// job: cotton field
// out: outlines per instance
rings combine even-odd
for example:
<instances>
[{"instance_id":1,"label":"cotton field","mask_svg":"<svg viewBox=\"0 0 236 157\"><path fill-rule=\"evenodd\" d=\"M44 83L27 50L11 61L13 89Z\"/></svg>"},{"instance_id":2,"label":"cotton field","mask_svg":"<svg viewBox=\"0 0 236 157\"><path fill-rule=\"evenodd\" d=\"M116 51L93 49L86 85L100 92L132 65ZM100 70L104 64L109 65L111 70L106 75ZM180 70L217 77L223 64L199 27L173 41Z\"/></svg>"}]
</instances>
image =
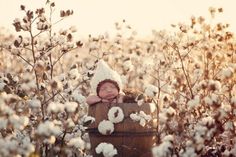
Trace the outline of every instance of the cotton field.
<instances>
[{"instance_id":1,"label":"cotton field","mask_svg":"<svg viewBox=\"0 0 236 157\"><path fill-rule=\"evenodd\" d=\"M90 36L85 40L74 40L76 28L72 26L55 32L54 25L59 23L69 16L73 16L73 10L62 10L59 15L52 14L54 9L57 9L55 3L47 3L45 7L32 10L23 4L20 7L25 16L17 18L12 22L16 32L15 34L9 34L2 28L0 32L0 131L0 156L7 157L50 157L54 156L63 157L88 157L91 148L89 136L86 130L88 125L96 120L88 115L88 105L85 98L91 93L90 81L98 60L103 59L122 76L124 87L137 89L152 100L152 104L158 108L158 130L156 134L158 138L155 146L151 149L154 157L204 157L217 156L232 157L236 156L236 39L234 33L229 31L229 23L211 23L216 15L224 13L222 8L209 8L210 20L200 16L191 18L188 23L171 24L175 31L161 30L153 30L151 38L143 39L136 38L136 33L125 20L115 23L117 34L114 38L105 33L95 37ZM102 134L106 134L108 129L112 134L115 123L121 123L124 117L122 110L117 107L109 111L109 120L105 119L98 128ZM115 156L119 153L113 145L105 142L97 146L96 152L107 157ZM151 117L143 112L130 114L132 120L144 127ZM59 21L52 21L53 16L60 17ZM142 97L136 102L142 106ZM114 113L119 115L114 117Z\"/></svg>"}]
</instances>

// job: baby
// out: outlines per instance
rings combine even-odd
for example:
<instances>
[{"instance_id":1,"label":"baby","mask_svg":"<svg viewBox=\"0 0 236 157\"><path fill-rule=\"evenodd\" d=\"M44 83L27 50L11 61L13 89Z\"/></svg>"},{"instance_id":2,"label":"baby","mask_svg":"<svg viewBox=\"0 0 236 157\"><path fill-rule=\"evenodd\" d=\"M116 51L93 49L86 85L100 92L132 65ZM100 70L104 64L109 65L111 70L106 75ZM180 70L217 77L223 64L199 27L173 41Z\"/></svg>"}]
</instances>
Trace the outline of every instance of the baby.
<instances>
[{"instance_id":1,"label":"baby","mask_svg":"<svg viewBox=\"0 0 236 157\"><path fill-rule=\"evenodd\" d=\"M103 60L99 60L98 64L93 77L91 81L91 86L93 94L93 95L88 96L87 101L88 104L91 105L101 102L107 102L122 103L123 101L124 94L122 91L122 83L120 75L115 71L110 68Z\"/></svg>"}]
</instances>

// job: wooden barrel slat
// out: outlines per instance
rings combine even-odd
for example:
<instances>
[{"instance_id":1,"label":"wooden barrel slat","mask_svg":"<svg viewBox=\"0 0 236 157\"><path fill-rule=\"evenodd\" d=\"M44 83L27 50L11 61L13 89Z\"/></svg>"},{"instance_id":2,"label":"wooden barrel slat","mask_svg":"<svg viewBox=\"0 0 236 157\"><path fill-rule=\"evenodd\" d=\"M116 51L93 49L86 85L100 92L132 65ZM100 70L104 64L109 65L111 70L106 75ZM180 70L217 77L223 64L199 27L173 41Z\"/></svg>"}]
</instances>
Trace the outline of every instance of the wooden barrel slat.
<instances>
[{"instance_id":1,"label":"wooden barrel slat","mask_svg":"<svg viewBox=\"0 0 236 157\"><path fill-rule=\"evenodd\" d=\"M95 117L95 122L89 126L88 130L90 138L91 144L91 152L94 157L100 157L104 156L100 154L96 154L95 150L96 146L102 142L111 143L117 150L119 154L114 157L151 157L151 153L150 149L155 145L157 139L156 136L157 120L156 122L157 116L157 109L152 114L150 107L148 103L143 105L139 106L135 103L122 103L116 104L98 103L98 104L90 106L88 115ZM100 122L108 119L108 112L110 108L115 106L119 106L123 111L126 118L120 123L115 124L115 128L114 132L110 135L103 135L99 133L97 128ZM146 114L151 115L152 118L143 128L139 123L134 121L129 117L131 113L135 113L135 112L139 113L139 111L144 111Z\"/></svg>"}]
</instances>

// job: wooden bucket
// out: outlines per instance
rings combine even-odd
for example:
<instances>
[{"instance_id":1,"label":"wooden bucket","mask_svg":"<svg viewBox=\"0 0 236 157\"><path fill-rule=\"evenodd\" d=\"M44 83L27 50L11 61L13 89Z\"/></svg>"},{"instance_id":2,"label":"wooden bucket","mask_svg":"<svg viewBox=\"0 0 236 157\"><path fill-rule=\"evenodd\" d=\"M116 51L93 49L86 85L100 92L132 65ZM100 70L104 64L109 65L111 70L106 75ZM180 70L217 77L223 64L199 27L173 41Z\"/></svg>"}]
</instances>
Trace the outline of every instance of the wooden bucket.
<instances>
[{"instance_id":1,"label":"wooden bucket","mask_svg":"<svg viewBox=\"0 0 236 157\"><path fill-rule=\"evenodd\" d=\"M146 103L140 106L135 103L115 103L111 104L105 103L98 103L89 107L89 116L95 117L95 122L89 126L88 131L90 137L91 147L91 152L94 157L102 157L102 154L96 154L95 149L101 142L112 143L117 150L119 154L114 157L151 157L151 148L156 144L157 138L156 134L157 132L157 110L154 104ZM123 111L125 117L123 121L114 125L114 132L110 135L103 135L98 132L98 126L100 122L104 120L108 120L108 116L107 114L110 108L116 106L120 107ZM140 111L144 111L146 114L151 116L152 118L144 127L139 124L139 122L135 122L129 117L131 113L139 112Z\"/></svg>"}]
</instances>

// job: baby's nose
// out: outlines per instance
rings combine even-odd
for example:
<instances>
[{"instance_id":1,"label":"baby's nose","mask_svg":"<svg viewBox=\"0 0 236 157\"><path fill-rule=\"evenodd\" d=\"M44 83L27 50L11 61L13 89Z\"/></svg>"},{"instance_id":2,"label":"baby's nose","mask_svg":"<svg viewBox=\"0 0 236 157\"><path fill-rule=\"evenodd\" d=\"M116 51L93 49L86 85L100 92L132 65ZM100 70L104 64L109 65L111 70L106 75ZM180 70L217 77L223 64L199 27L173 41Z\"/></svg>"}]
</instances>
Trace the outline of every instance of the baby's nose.
<instances>
[{"instance_id":1,"label":"baby's nose","mask_svg":"<svg viewBox=\"0 0 236 157\"><path fill-rule=\"evenodd\" d=\"M107 88L107 91L111 91L112 89L111 88Z\"/></svg>"}]
</instances>

